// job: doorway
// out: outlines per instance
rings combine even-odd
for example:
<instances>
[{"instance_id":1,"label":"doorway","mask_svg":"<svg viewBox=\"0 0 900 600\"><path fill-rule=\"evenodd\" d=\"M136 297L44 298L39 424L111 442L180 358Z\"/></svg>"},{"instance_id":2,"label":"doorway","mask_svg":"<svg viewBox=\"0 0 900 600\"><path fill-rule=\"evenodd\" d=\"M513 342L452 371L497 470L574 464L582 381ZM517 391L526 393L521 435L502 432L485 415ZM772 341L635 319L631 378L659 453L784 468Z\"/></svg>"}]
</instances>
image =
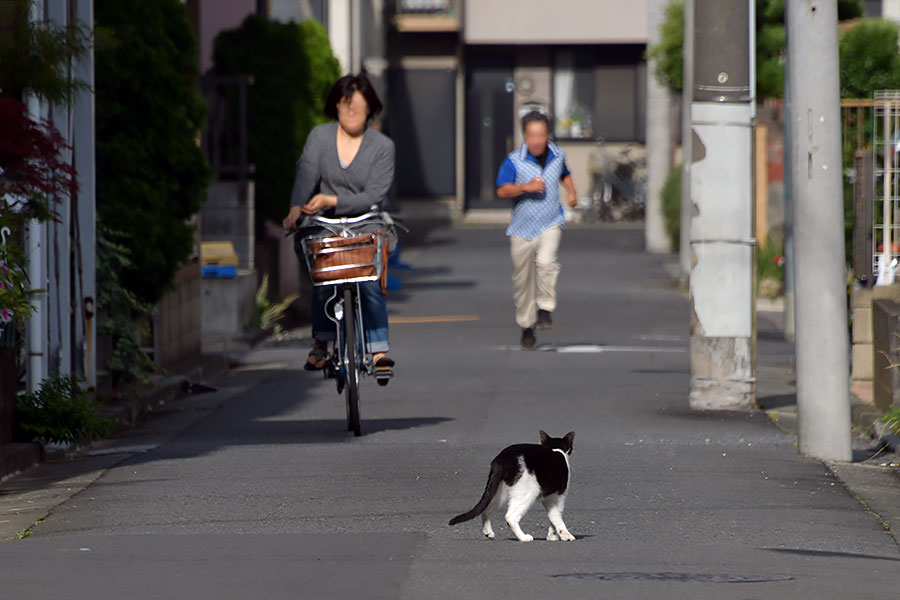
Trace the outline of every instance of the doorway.
<instances>
[{"instance_id":1,"label":"doorway","mask_svg":"<svg viewBox=\"0 0 900 600\"><path fill-rule=\"evenodd\" d=\"M466 90L466 163L466 209L477 208L509 208L512 200L496 198L496 177L500 164L511 151L514 141L514 96L513 59L505 57L469 57L467 61Z\"/></svg>"}]
</instances>

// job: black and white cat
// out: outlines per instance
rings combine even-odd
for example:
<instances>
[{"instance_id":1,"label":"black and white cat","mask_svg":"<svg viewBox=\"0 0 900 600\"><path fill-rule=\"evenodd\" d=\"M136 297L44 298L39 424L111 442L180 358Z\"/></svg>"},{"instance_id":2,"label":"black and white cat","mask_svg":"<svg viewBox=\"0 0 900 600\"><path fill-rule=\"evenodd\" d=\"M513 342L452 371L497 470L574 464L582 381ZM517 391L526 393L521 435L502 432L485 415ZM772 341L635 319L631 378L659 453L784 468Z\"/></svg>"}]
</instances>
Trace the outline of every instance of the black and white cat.
<instances>
[{"instance_id":1,"label":"black and white cat","mask_svg":"<svg viewBox=\"0 0 900 600\"><path fill-rule=\"evenodd\" d=\"M574 541L575 537L569 532L562 518L566 495L570 479L569 457L573 450L574 432L569 432L564 438L553 438L540 430L540 444L520 444L507 447L493 459L488 481L483 495L473 509L450 520L450 526L472 519L481 514L484 534L489 540L495 537L490 518L495 509L507 503L506 521L520 542L533 542L533 536L523 532L519 525L520 521L537 498L541 499L551 523L547 535L547 541Z\"/></svg>"}]
</instances>

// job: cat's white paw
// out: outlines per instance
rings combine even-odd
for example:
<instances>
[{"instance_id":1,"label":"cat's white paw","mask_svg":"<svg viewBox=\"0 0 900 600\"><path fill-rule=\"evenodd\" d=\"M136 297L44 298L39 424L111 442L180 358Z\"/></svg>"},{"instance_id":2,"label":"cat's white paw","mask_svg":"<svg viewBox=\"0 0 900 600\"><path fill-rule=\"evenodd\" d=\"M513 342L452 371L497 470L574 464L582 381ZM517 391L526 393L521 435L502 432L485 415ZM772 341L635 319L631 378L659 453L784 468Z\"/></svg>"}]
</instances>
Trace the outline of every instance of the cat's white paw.
<instances>
[{"instance_id":1,"label":"cat's white paw","mask_svg":"<svg viewBox=\"0 0 900 600\"><path fill-rule=\"evenodd\" d=\"M532 542L534 538L533 537L532 535L528 534L523 534L523 536L519 538L520 543L521 542Z\"/></svg>"},{"instance_id":2,"label":"cat's white paw","mask_svg":"<svg viewBox=\"0 0 900 600\"><path fill-rule=\"evenodd\" d=\"M494 539L495 537L495 533L492 531L483 531L484 536L488 539Z\"/></svg>"},{"instance_id":3,"label":"cat's white paw","mask_svg":"<svg viewBox=\"0 0 900 600\"><path fill-rule=\"evenodd\" d=\"M568 531L567 530L563 530L560 534L560 538L565 541L575 541L576 538Z\"/></svg>"},{"instance_id":4,"label":"cat's white paw","mask_svg":"<svg viewBox=\"0 0 900 600\"><path fill-rule=\"evenodd\" d=\"M560 539L556 532L554 527L551 526L549 527L546 539L548 541L557 541Z\"/></svg>"}]
</instances>

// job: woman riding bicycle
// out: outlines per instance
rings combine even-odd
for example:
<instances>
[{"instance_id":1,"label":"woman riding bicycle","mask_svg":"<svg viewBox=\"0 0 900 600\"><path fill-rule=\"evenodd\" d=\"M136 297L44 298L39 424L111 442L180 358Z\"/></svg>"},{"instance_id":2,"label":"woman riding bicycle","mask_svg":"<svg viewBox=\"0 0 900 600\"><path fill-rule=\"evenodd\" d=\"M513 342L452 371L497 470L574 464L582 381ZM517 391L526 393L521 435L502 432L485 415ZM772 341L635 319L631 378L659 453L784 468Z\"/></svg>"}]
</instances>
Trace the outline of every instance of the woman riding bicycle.
<instances>
[{"instance_id":1,"label":"woman riding bicycle","mask_svg":"<svg viewBox=\"0 0 900 600\"><path fill-rule=\"evenodd\" d=\"M362 74L343 76L332 88L326 100L324 114L335 121L315 127L309 134L297 166L289 213L282 223L286 231L296 230L298 220L307 215L319 215L327 217L353 217L382 208L393 180L394 168L394 144L388 137L368 126L370 118L382 110L382 106L368 78ZM394 361L388 357L388 318L385 300L379 281L370 281L358 285L362 299L363 320L368 349L372 356L375 377L382 385L393 376ZM311 299L311 315L314 346L305 365L306 370L321 370L328 360L328 343L336 340L335 328L325 311L330 287L313 287ZM383 225L359 225L360 232L384 229ZM295 249L303 262L299 235L295 244Z\"/></svg>"}]
</instances>

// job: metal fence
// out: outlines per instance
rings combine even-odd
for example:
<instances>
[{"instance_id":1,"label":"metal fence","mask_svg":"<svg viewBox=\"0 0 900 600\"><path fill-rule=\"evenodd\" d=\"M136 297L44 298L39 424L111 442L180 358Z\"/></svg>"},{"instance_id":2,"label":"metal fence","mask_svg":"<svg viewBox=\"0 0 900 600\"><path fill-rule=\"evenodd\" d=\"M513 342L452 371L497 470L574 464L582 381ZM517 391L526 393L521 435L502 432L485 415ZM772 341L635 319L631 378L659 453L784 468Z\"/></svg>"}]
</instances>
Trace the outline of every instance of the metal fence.
<instances>
[{"instance_id":1,"label":"metal fence","mask_svg":"<svg viewBox=\"0 0 900 600\"><path fill-rule=\"evenodd\" d=\"M894 270L900 257L900 89L875 92L873 112L873 150L875 159L874 174L875 181L872 213L873 269L877 284L884 285L894 283Z\"/></svg>"}]
</instances>

